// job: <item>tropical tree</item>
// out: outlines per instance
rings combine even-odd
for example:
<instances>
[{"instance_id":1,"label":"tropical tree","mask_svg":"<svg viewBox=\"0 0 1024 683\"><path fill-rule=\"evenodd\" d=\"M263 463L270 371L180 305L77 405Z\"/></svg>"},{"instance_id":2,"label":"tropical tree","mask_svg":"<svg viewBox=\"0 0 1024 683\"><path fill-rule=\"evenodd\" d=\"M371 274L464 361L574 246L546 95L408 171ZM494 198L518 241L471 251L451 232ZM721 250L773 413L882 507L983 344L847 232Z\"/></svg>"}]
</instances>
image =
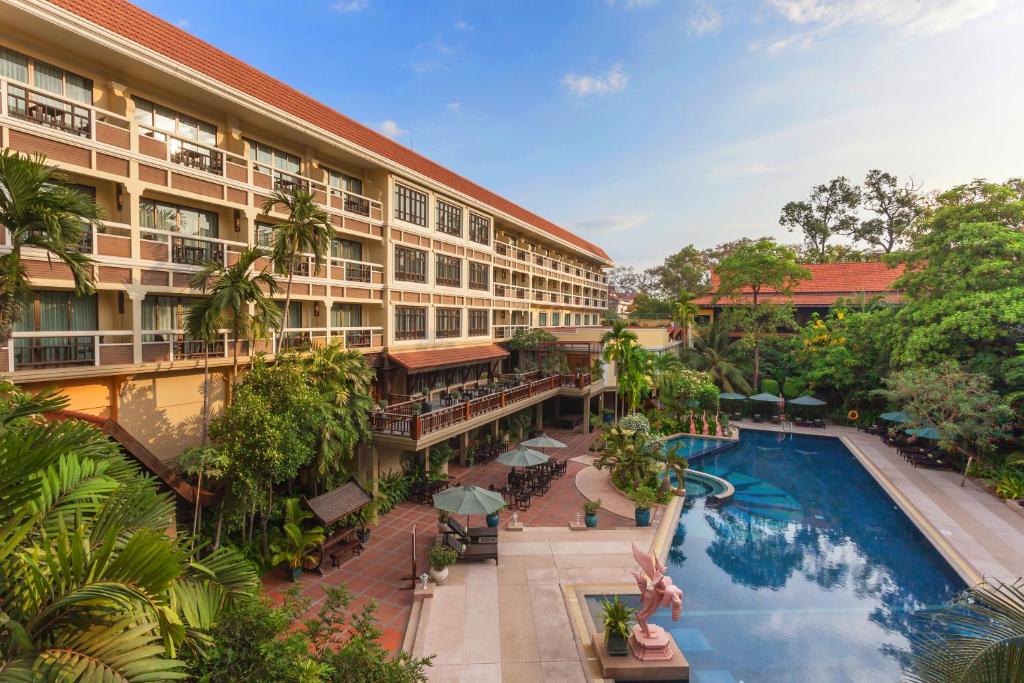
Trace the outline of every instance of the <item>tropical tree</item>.
<instances>
[{"instance_id":1,"label":"tropical tree","mask_svg":"<svg viewBox=\"0 0 1024 683\"><path fill-rule=\"evenodd\" d=\"M621 361L625 354L628 347L637 344L638 340L637 334L629 330L626 321L612 321L612 328L601 337L602 353L603 359L607 362L616 362L615 368L617 381L621 376ZM619 416L618 399L617 391L615 403L615 416L617 421Z\"/></svg>"},{"instance_id":2,"label":"tropical tree","mask_svg":"<svg viewBox=\"0 0 1024 683\"><path fill-rule=\"evenodd\" d=\"M200 447L188 448L174 460L174 466L177 472L190 477L194 477L196 481L193 517L192 537L189 548L193 547L201 525L202 508L201 503L204 479L219 480L226 474L228 465L228 458L222 449L209 446L205 444ZM214 547L219 547L219 526L217 536L214 543Z\"/></svg>"},{"instance_id":3,"label":"tropical tree","mask_svg":"<svg viewBox=\"0 0 1024 683\"><path fill-rule=\"evenodd\" d=\"M774 334L779 328L792 322L792 307L778 304L763 305L759 298L762 291L767 289L786 295L799 282L810 277L810 271L797 263L796 254L788 247L776 243L770 239L766 238L740 245L720 261L715 271L719 284L716 300L738 298L738 305L730 310L731 324L740 328L753 343L754 351L753 385L758 388L760 377L760 361L761 341L764 336ZM751 299L748 303L743 297L749 293Z\"/></svg>"},{"instance_id":4,"label":"tropical tree","mask_svg":"<svg viewBox=\"0 0 1024 683\"><path fill-rule=\"evenodd\" d=\"M920 192L920 186L911 179L901 184L896 176L873 168L867 174L863 187L863 207L876 216L845 229L845 234L887 254L905 247L918 229L924 207Z\"/></svg>"},{"instance_id":5,"label":"tropical tree","mask_svg":"<svg viewBox=\"0 0 1024 683\"><path fill-rule=\"evenodd\" d=\"M609 470L616 485L628 491L634 490L645 484L653 467L656 474L656 465L655 456L660 449L660 442L653 438L648 429L629 429L621 425L612 425L606 429L603 438L603 448L594 464L595 468Z\"/></svg>"},{"instance_id":6,"label":"tropical tree","mask_svg":"<svg viewBox=\"0 0 1024 683\"><path fill-rule=\"evenodd\" d=\"M308 380L321 393L323 414L319 445L313 463L313 470L320 479L344 469L344 464L352 459L358 443L368 443L372 436L368 417L373 407L372 389L374 381L374 372L367 364L363 354L354 350L345 350L339 342L317 348L302 361Z\"/></svg>"},{"instance_id":7,"label":"tropical tree","mask_svg":"<svg viewBox=\"0 0 1024 683\"><path fill-rule=\"evenodd\" d=\"M691 326L700 310L698 305L694 301L697 297L688 291L680 290L678 295L674 303L675 308L673 316L673 320L684 330L686 341L689 342Z\"/></svg>"},{"instance_id":8,"label":"tropical tree","mask_svg":"<svg viewBox=\"0 0 1024 683\"><path fill-rule=\"evenodd\" d=\"M209 297L194 304L190 309L189 318L196 317L197 331L205 331L208 317L210 326L218 319L223 319L232 333L233 359L233 384L238 382L238 340L245 339L265 338L280 319L281 311L270 297L278 291L278 286L273 276L264 269L257 271L252 270L258 260L268 255L261 248L249 248L239 254L238 261L228 266L215 262L206 262L190 281L191 287Z\"/></svg>"},{"instance_id":9,"label":"tropical tree","mask_svg":"<svg viewBox=\"0 0 1024 683\"><path fill-rule=\"evenodd\" d=\"M702 328L694 338L694 346L683 350L683 358L691 367L708 373L714 381L726 391L747 394L753 393L751 386L746 380L741 370L729 359L735 355L735 350L742 340L733 338L720 320L716 320L711 324Z\"/></svg>"},{"instance_id":10,"label":"tropical tree","mask_svg":"<svg viewBox=\"0 0 1024 683\"><path fill-rule=\"evenodd\" d=\"M652 365L652 354L637 344L632 344L624 347L621 359L622 370L620 374L618 391L622 394L630 412L635 412L642 401L653 389L654 371Z\"/></svg>"},{"instance_id":11,"label":"tropical tree","mask_svg":"<svg viewBox=\"0 0 1024 683\"><path fill-rule=\"evenodd\" d=\"M1013 583L983 583L968 590L951 605L926 614L929 627L921 631L913 643L911 669L908 674L909 680L919 683L975 682L980 683L1024 680L1024 582L1019 579Z\"/></svg>"},{"instance_id":12,"label":"tropical tree","mask_svg":"<svg viewBox=\"0 0 1024 683\"><path fill-rule=\"evenodd\" d=\"M233 551L221 548L200 559L183 545L184 537L175 538L165 532L173 526L174 504L168 494L159 492L153 480L144 478L113 442L90 424L75 420L49 422L42 413L66 407L67 401L48 394L28 398L9 383L0 383L0 510L0 681L72 680L81 682L178 680L187 677L179 651L198 652L210 644L208 632L225 611L251 598L258 586L255 569Z\"/></svg>"},{"instance_id":13,"label":"tropical tree","mask_svg":"<svg viewBox=\"0 0 1024 683\"><path fill-rule=\"evenodd\" d=\"M662 490L671 490L675 495L680 496L685 495L685 487L686 471L689 465L687 459L679 454L679 447L665 448L663 452L656 456L656 459L664 465L664 477L662 481ZM671 479L671 475L675 475L676 485L672 488Z\"/></svg>"},{"instance_id":14,"label":"tropical tree","mask_svg":"<svg viewBox=\"0 0 1024 683\"><path fill-rule=\"evenodd\" d=\"M0 256L0 345L6 344L14 324L20 320L24 308L31 294L31 287L21 259L24 247L39 249L67 266L71 274L77 295L87 295L93 292L92 260L79 249L84 233L102 218L102 212L92 199L63 183L63 177L56 167L46 164L43 156L24 156L8 149L0 150L0 225L6 227L10 235L9 252Z\"/></svg>"},{"instance_id":15,"label":"tropical tree","mask_svg":"<svg viewBox=\"0 0 1024 683\"><path fill-rule=\"evenodd\" d=\"M334 233L329 213L317 203L309 190L299 187L289 191L277 190L265 201L262 210L266 215L280 207L288 214L284 221L274 226L272 242L272 259L276 272L288 275L282 319L282 325L275 353L279 353L284 339L283 325L287 322L291 298L292 284L298 254L312 254L316 272L321 269Z\"/></svg>"},{"instance_id":16,"label":"tropical tree","mask_svg":"<svg viewBox=\"0 0 1024 683\"><path fill-rule=\"evenodd\" d=\"M808 201L796 201L787 203L782 209L779 223L791 231L799 230L803 233L805 244L809 253L816 262L824 262L828 253L827 242L833 234L848 234L855 230L858 224L856 212L861 200L860 188L851 184L847 178L841 176L831 180L826 184L820 184L812 188Z\"/></svg>"},{"instance_id":17,"label":"tropical tree","mask_svg":"<svg viewBox=\"0 0 1024 683\"><path fill-rule=\"evenodd\" d=\"M224 324L223 311L215 306L212 298L192 303L186 313L184 321L184 332L190 338L202 340L204 352L204 363L202 444L206 445L208 437L210 402L209 348L210 344L217 339Z\"/></svg>"}]
</instances>

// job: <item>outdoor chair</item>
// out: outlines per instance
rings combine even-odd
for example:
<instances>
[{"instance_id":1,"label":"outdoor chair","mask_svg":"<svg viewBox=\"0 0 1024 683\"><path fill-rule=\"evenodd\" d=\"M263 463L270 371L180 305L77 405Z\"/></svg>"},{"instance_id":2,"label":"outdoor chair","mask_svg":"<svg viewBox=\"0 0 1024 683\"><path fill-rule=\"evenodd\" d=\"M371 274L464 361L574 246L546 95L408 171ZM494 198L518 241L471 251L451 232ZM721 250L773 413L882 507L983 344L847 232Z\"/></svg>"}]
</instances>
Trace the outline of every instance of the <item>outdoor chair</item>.
<instances>
[{"instance_id":1,"label":"outdoor chair","mask_svg":"<svg viewBox=\"0 0 1024 683\"><path fill-rule=\"evenodd\" d=\"M528 488L524 488L515 491L514 494L515 504L519 510L526 510L531 506L532 498L532 491Z\"/></svg>"},{"instance_id":2,"label":"outdoor chair","mask_svg":"<svg viewBox=\"0 0 1024 683\"><path fill-rule=\"evenodd\" d=\"M826 425L823 419L819 418L814 418L811 422L811 426L816 428L825 429Z\"/></svg>"},{"instance_id":3,"label":"outdoor chair","mask_svg":"<svg viewBox=\"0 0 1024 683\"><path fill-rule=\"evenodd\" d=\"M481 560L494 559L497 564L499 559L498 550L498 543L488 543L466 544L461 543L452 535L446 535L444 542L448 547L454 550L460 560Z\"/></svg>"},{"instance_id":4,"label":"outdoor chair","mask_svg":"<svg viewBox=\"0 0 1024 683\"><path fill-rule=\"evenodd\" d=\"M491 542L496 542L490 539L497 539L498 528L484 527L473 527L467 528L461 525L456 519L449 517L448 526L454 534L460 537L464 543Z\"/></svg>"},{"instance_id":5,"label":"outdoor chair","mask_svg":"<svg viewBox=\"0 0 1024 683\"><path fill-rule=\"evenodd\" d=\"M754 423L762 423L765 421L763 416L759 413L755 413L752 415L752 419Z\"/></svg>"}]
</instances>

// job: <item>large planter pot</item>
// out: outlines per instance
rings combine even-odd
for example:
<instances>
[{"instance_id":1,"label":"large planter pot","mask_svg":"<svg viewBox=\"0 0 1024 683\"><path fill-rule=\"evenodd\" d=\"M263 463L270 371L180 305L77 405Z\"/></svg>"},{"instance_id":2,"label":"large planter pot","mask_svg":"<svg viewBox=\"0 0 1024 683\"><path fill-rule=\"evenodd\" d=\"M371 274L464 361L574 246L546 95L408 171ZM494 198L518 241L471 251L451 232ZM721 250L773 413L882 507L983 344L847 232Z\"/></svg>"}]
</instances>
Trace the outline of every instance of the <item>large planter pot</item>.
<instances>
[{"instance_id":1,"label":"large planter pot","mask_svg":"<svg viewBox=\"0 0 1024 683\"><path fill-rule=\"evenodd\" d=\"M651 509L649 508L645 509L635 508L634 516L637 526L642 527L650 526L651 520Z\"/></svg>"},{"instance_id":2,"label":"large planter pot","mask_svg":"<svg viewBox=\"0 0 1024 683\"><path fill-rule=\"evenodd\" d=\"M448 566L440 570L437 570L431 567L428 573L433 582L438 585L443 585L447 582L449 573Z\"/></svg>"},{"instance_id":3,"label":"large planter pot","mask_svg":"<svg viewBox=\"0 0 1024 683\"><path fill-rule=\"evenodd\" d=\"M488 527L493 528L497 528L499 524L500 520L499 512L498 514L497 512L486 516L486 522Z\"/></svg>"},{"instance_id":4,"label":"large planter pot","mask_svg":"<svg viewBox=\"0 0 1024 683\"><path fill-rule=\"evenodd\" d=\"M300 565L297 567L286 567L286 576L293 582L297 582L302 575L303 569Z\"/></svg>"},{"instance_id":5,"label":"large planter pot","mask_svg":"<svg viewBox=\"0 0 1024 683\"><path fill-rule=\"evenodd\" d=\"M591 514L586 514L584 517L585 524L587 528L596 528L598 525L598 515L595 513Z\"/></svg>"},{"instance_id":6,"label":"large planter pot","mask_svg":"<svg viewBox=\"0 0 1024 683\"><path fill-rule=\"evenodd\" d=\"M629 654L627 639L619 634L608 634L605 641L607 653L611 656L625 656Z\"/></svg>"}]
</instances>

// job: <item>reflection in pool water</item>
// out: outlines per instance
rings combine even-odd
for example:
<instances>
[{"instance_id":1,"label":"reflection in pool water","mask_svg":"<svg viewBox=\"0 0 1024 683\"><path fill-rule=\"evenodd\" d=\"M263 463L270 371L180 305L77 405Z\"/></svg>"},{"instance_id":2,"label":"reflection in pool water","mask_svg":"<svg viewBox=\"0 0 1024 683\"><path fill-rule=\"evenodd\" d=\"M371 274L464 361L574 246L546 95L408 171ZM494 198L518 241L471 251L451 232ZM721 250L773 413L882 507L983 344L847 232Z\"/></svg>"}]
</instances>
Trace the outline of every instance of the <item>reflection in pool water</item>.
<instances>
[{"instance_id":1,"label":"reflection in pool water","mask_svg":"<svg viewBox=\"0 0 1024 683\"><path fill-rule=\"evenodd\" d=\"M898 681L909 650L909 638L920 625L920 609L946 604L965 584L838 439L744 430L739 446L696 459L690 466L727 479L737 488L733 502L720 507L705 506L705 499L690 500L682 513L669 554L669 575L684 591L683 619L673 623L665 612L652 619L672 632L690 663L693 683Z\"/></svg>"}]
</instances>

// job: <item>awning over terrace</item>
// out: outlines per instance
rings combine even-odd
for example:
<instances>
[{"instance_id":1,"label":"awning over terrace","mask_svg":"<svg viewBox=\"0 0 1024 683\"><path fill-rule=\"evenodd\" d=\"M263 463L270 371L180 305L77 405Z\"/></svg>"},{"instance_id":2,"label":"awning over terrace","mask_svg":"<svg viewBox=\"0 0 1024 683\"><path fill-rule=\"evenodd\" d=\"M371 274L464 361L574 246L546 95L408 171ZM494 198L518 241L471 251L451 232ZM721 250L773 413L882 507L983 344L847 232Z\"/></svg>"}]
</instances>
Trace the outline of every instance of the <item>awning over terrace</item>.
<instances>
[{"instance_id":1,"label":"awning over terrace","mask_svg":"<svg viewBox=\"0 0 1024 683\"><path fill-rule=\"evenodd\" d=\"M372 495L368 492L356 481L351 481L335 489L324 494L305 501L309 509L321 524L328 525L338 521L351 514L357 512L373 501Z\"/></svg>"},{"instance_id":2,"label":"awning over terrace","mask_svg":"<svg viewBox=\"0 0 1024 683\"><path fill-rule=\"evenodd\" d=\"M494 344L488 344L470 347L456 347L441 349L402 352L389 354L390 359L405 368L409 374L424 372L464 365L496 361L508 357L509 352Z\"/></svg>"}]
</instances>

